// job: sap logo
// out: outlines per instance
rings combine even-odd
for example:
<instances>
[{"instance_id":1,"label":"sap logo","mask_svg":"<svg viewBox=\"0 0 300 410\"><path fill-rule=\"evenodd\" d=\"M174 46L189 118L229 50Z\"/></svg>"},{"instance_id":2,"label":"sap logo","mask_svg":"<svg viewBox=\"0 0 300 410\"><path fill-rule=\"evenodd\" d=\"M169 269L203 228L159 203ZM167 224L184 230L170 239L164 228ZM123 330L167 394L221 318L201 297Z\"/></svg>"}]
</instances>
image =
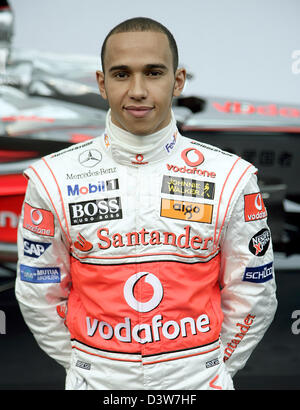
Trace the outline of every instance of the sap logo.
<instances>
[{"instance_id":1,"label":"sap logo","mask_svg":"<svg viewBox=\"0 0 300 410\"><path fill-rule=\"evenodd\" d=\"M25 239L24 240L24 255L27 256L35 258L39 258L40 256L44 254L44 253L51 244L52 243L46 243L36 242Z\"/></svg>"}]
</instances>

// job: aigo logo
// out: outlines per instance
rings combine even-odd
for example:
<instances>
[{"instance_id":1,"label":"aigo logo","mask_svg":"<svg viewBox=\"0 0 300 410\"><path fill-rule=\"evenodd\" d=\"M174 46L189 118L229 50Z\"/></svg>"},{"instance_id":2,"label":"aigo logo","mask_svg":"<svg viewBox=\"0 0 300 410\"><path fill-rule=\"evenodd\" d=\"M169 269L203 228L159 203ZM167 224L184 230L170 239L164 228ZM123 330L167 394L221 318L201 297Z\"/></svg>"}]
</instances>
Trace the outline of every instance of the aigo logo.
<instances>
[{"instance_id":1,"label":"aigo logo","mask_svg":"<svg viewBox=\"0 0 300 410\"><path fill-rule=\"evenodd\" d=\"M204 162L204 157L202 153L198 150L195 148L186 148L188 149L183 150L181 154L181 157L188 166L192 167L196 167L198 166Z\"/></svg>"},{"instance_id":2,"label":"aigo logo","mask_svg":"<svg viewBox=\"0 0 300 410\"><path fill-rule=\"evenodd\" d=\"M173 219L177 219L196 222L203 223L212 223L213 209L213 205L204 203L199 203L186 201L182 201L164 198L161 198L161 211L160 216Z\"/></svg>"},{"instance_id":3,"label":"aigo logo","mask_svg":"<svg viewBox=\"0 0 300 410\"><path fill-rule=\"evenodd\" d=\"M139 273L131 275L124 285L124 297L127 303L130 307L138 312L144 313L150 311L154 309L158 306L162 299L163 295L163 288L160 281L156 276L151 273L145 272L139 272ZM151 285L153 289L153 296L149 301L145 302L141 302L136 299L134 295L134 288L138 281L146 275L145 282Z\"/></svg>"}]
</instances>

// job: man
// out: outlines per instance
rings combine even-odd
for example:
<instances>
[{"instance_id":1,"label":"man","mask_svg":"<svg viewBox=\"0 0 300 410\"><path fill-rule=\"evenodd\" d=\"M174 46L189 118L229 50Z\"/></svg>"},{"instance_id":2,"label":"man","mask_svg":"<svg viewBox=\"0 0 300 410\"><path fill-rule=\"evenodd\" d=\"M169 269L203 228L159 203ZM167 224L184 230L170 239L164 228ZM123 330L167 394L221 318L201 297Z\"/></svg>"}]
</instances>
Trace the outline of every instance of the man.
<instances>
[{"instance_id":1,"label":"man","mask_svg":"<svg viewBox=\"0 0 300 410\"><path fill-rule=\"evenodd\" d=\"M166 28L151 19L137 18L122 23L109 33L102 47L102 71L96 72L100 93L110 104L104 136L48 156L34 164L25 172L29 182L19 229L19 264L16 292L24 317L41 347L67 369L66 389L233 389L232 377L245 363L273 319L276 308L272 245L266 221L266 211L256 180L256 169L246 161L216 148L180 136L172 110L172 97L180 95L185 83L186 71L178 66L176 41Z\"/></svg>"}]
</instances>

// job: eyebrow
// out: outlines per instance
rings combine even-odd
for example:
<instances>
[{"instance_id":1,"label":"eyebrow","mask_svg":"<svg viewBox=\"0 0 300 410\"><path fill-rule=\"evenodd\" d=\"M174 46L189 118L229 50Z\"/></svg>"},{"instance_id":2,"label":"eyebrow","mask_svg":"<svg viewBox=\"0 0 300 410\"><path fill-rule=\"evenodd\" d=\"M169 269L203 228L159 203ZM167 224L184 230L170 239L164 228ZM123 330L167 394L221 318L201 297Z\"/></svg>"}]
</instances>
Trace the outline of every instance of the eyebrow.
<instances>
[{"instance_id":1,"label":"eyebrow","mask_svg":"<svg viewBox=\"0 0 300 410\"><path fill-rule=\"evenodd\" d=\"M150 69L157 69L159 68L164 70L168 70L167 66L163 65L165 64L160 64L159 63L155 64L148 64L144 66L144 68L149 70ZM109 70L109 72L112 72L118 70L130 70L130 67L126 65L118 65L116 66L112 66Z\"/></svg>"}]
</instances>

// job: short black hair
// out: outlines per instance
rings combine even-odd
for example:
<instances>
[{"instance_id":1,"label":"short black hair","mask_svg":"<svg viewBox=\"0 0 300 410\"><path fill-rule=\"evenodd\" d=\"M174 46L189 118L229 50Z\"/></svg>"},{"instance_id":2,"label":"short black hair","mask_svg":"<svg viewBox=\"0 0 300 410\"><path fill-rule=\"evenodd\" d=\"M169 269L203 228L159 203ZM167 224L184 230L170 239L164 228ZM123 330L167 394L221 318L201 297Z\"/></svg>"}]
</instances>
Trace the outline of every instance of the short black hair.
<instances>
[{"instance_id":1,"label":"short black hair","mask_svg":"<svg viewBox=\"0 0 300 410\"><path fill-rule=\"evenodd\" d=\"M163 33L167 36L169 43L173 59L173 63L174 73L175 73L178 67L178 50L176 42L172 34L165 26L158 22L152 19L144 17L136 17L124 21L120 23L111 30L107 35L103 43L101 51L101 59L102 69L104 73L104 60L107 40L111 35L119 33L132 32L141 32L145 31L159 32Z\"/></svg>"}]
</instances>

